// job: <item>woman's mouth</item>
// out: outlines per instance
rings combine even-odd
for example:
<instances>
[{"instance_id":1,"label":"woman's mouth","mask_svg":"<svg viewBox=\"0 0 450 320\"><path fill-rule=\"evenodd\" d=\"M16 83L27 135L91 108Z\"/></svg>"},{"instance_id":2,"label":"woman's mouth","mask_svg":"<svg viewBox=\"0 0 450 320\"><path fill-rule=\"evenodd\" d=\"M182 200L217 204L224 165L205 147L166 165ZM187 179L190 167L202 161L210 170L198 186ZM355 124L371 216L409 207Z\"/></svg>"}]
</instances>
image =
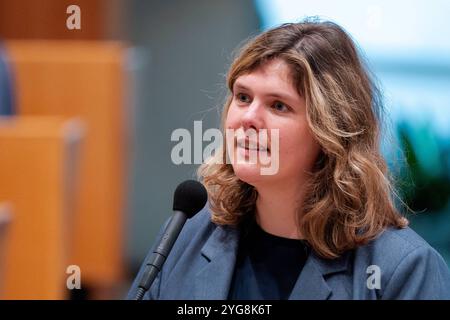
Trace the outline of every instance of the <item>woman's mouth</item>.
<instances>
[{"instance_id":1,"label":"woman's mouth","mask_svg":"<svg viewBox=\"0 0 450 320\"><path fill-rule=\"evenodd\" d=\"M259 144L255 141L251 141L247 139L242 139L238 141L237 142L237 147L240 148L251 151L257 151L270 152L270 149L265 146Z\"/></svg>"}]
</instances>

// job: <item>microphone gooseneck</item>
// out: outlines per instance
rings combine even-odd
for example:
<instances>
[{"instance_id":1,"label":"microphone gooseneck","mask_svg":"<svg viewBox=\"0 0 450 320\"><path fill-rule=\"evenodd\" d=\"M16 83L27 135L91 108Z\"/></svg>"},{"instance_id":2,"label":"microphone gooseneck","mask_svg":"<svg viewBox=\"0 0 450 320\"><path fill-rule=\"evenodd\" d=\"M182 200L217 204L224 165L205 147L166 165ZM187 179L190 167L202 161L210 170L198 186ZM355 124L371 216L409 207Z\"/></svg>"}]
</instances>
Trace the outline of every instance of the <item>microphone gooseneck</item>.
<instances>
[{"instance_id":1,"label":"microphone gooseneck","mask_svg":"<svg viewBox=\"0 0 450 320\"><path fill-rule=\"evenodd\" d=\"M193 180L187 180L178 185L174 193L173 207L174 213L168 224L160 241L149 260L146 263L145 269L140 280L137 291L135 300L142 300L145 294L150 288L153 282L160 271L187 219L191 218L205 206L207 201L207 193L205 188L200 182Z\"/></svg>"}]
</instances>

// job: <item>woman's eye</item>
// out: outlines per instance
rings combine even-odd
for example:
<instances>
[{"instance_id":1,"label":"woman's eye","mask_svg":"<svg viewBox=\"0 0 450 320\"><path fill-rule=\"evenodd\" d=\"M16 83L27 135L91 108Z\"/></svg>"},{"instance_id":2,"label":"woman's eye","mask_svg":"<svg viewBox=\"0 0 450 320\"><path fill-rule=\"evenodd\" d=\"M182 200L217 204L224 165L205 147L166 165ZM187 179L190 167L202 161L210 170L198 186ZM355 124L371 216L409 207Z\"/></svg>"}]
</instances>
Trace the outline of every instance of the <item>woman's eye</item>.
<instances>
[{"instance_id":1,"label":"woman's eye","mask_svg":"<svg viewBox=\"0 0 450 320\"><path fill-rule=\"evenodd\" d=\"M284 104L280 102L275 102L273 106L274 109L281 112L285 112L289 111L289 108Z\"/></svg>"},{"instance_id":2,"label":"woman's eye","mask_svg":"<svg viewBox=\"0 0 450 320\"><path fill-rule=\"evenodd\" d=\"M250 101L249 96L245 94L241 93L237 93L239 94L236 94L237 99L241 102L245 103L249 103Z\"/></svg>"}]
</instances>

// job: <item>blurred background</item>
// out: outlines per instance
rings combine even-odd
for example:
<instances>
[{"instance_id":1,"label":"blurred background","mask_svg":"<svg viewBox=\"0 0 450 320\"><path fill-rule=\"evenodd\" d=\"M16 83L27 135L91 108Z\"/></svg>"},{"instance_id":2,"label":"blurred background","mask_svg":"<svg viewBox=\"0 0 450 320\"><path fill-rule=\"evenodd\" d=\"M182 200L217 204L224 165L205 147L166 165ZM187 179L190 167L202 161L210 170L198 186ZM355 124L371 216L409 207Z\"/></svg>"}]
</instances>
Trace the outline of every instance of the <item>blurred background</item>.
<instances>
[{"instance_id":1,"label":"blurred background","mask_svg":"<svg viewBox=\"0 0 450 320\"><path fill-rule=\"evenodd\" d=\"M179 127L194 133L194 121L202 121L202 129L218 128L222 104L226 95L225 76L235 49L251 36L285 22L296 22L307 16L317 16L337 22L351 34L364 53L385 94L387 124L384 130L383 151L392 170L401 197L414 212L407 213L413 228L450 262L450 3L446 1L396 1L376 0L364 3L354 0L339 1L265 0L193 0L189 1L135 0L0 0L0 299L123 299L159 228L171 213L173 191L179 182L194 177L198 164L176 165L171 161L171 152L176 142L171 141L171 133Z\"/></svg>"}]
</instances>

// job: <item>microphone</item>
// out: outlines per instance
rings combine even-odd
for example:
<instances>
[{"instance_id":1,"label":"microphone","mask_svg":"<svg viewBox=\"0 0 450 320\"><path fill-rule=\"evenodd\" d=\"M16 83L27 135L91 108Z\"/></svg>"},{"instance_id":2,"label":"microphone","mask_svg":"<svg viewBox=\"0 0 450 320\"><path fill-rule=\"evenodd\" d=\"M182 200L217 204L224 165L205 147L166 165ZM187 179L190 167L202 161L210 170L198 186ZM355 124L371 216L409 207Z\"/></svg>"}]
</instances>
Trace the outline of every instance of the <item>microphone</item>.
<instances>
[{"instance_id":1,"label":"microphone","mask_svg":"<svg viewBox=\"0 0 450 320\"><path fill-rule=\"evenodd\" d=\"M174 193L173 206L174 213L168 224L160 241L153 254L146 264L146 268L142 275L141 279L139 283L136 295L135 300L142 300L145 294L150 288L157 275L160 271L187 219L191 218L205 206L207 201L207 192L205 188L200 182L193 180L187 180L178 185Z\"/></svg>"}]
</instances>

